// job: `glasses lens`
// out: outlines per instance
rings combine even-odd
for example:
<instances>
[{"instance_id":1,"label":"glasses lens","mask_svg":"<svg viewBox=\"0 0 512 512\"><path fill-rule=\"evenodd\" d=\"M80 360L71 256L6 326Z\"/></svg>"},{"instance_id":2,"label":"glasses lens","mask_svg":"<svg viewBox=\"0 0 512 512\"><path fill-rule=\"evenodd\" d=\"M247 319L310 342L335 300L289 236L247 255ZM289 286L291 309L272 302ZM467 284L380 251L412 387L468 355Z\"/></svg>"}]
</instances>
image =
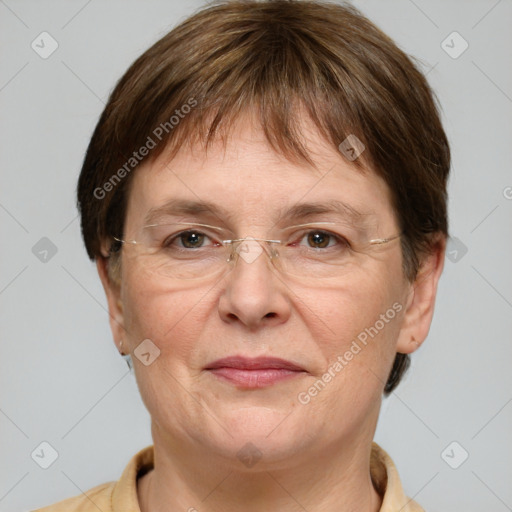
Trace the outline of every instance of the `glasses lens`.
<instances>
[{"instance_id":1,"label":"glasses lens","mask_svg":"<svg viewBox=\"0 0 512 512\"><path fill-rule=\"evenodd\" d=\"M218 228L196 224L161 224L144 227L134 245L141 264L147 272L171 279L199 279L217 274L225 269L230 249L222 244L222 234Z\"/></svg>"},{"instance_id":2,"label":"glasses lens","mask_svg":"<svg viewBox=\"0 0 512 512\"><path fill-rule=\"evenodd\" d=\"M232 233L217 227L200 224L165 224L146 226L137 241L132 241L132 246L146 271L170 279L196 280L220 274L228 270L230 265L242 260L246 264L254 264L265 252L276 268L285 274L311 279L339 277L353 270L361 267L362 259L371 253L380 251L385 244L371 245L374 243L346 226L332 223L318 223L305 225L294 226L280 232L275 240L266 240L247 237L240 239L234 238Z\"/></svg>"}]
</instances>

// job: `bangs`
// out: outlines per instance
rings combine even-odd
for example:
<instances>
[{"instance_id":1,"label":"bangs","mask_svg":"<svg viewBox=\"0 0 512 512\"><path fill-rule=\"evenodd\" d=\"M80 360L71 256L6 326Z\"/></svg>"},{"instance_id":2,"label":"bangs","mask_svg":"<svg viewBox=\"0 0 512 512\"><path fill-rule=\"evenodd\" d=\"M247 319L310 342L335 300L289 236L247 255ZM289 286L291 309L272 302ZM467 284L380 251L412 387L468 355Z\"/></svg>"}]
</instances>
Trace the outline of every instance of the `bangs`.
<instances>
[{"instance_id":1,"label":"bangs","mask_svg":"<svg viewBox=\"0 0 512 512\"><path fill-rule=\"evenodd\" d=\"M361 108L361 86L357 79L358 69L350 70L342 61L350 61L347 56L338 55L338 65L332 64L333 55L305 29L301 32L285 30L277 24L269 24L262 33L261 26L244 30L237 36L226 30L226 42L215 40L215 48L209 48L199 40L196 45L204 50L196 58L201 60L184 72L183 63L170 60L154 72L147 68L144 82L124 83L118 96L128 99L131 104L118 103L119 122L117 145L122 155L129 155L143 144L150 135L156 144L149 154L150 159L156 158L165 150L171 159L182 146L201 144L206 148L217 139L226 140L239 118L249 112L256 114L266 138L272 148L292 161L314 165L306 147L302 129L306 116L316 127L322 137L336 149L350 135L355 135L367 148L369 142L364 132ZM181 81L176 84L170 80L175 67L180 67ZM157 52L172 53L172 48L164 48ZM360 168L362 159L356 159L353 164ZM190 110L186 108L192 101L195 105ZM133 127L129 135L126 131L127 126ZM383 115L389 120L390 111ZM131 89L131 95L126 94L126 89ZM369 158L370 152L363 156Z\"/></svg>"}]
</instances>

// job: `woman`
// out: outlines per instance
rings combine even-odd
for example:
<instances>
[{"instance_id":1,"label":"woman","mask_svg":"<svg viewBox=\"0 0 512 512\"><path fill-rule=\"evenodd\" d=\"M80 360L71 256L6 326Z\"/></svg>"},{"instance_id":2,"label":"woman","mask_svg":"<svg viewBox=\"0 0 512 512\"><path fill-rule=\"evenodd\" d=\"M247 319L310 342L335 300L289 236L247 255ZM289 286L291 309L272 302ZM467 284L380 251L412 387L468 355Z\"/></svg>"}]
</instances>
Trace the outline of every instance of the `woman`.
<instances>
[{"instance_id":1,"label":"woman","mask_svg":"<svg viewBox=\"0 0 512 512\"><path fill-rule=\"evenodd\" d=\"M408 365L409 355L425 341L432 318L437 285L442 270L447 233L446 186L450 163L449 149L429 84L407 56L391 40L353 8L315 1L228 1L203 9L163 37L131 66L115 88L92 136L77 188L83 236L90 259L95 260L109 303L111 329L120 353L130 355L141 395L152 419L153 445L136 454L118 482L102 485L41 511L264 511L421 511L420 506L405 496L393 461L373 440L382 398L397 386Z\"/></svg>"}]
</instances>

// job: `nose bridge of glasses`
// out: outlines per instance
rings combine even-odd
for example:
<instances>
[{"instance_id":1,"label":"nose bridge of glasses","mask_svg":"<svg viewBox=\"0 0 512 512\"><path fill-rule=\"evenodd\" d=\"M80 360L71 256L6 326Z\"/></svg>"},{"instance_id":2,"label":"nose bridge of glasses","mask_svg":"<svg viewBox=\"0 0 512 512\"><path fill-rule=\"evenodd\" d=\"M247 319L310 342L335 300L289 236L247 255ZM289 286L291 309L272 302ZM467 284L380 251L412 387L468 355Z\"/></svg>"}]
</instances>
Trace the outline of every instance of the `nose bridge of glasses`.
<instances>
[{"instance_id":1,"label":"nose bridge of glasses","mask_svg":"<svg viewBox=\"0 0 512 512\"><path fill-rule=\"evenodd\" d=\"M256 261L264 251L272 262L277 255L277 248L281 242L280 240L261 239L249 236L243 238L231 240L224 240L223 242L229 249L229 255L227 259L228 262L235 261L241 259L246 263L250 264Z\"/></svg>"}]
</instances>

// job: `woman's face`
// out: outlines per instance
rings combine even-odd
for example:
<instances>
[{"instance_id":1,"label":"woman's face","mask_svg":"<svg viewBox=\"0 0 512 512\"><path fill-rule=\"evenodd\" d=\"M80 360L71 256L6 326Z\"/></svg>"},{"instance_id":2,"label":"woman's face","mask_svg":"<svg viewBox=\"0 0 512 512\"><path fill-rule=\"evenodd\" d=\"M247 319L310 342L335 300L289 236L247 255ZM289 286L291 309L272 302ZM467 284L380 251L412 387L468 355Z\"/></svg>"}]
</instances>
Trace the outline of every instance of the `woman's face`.
<instances>
[{"instance_id":1,"label":"woman's face","mask_svg":"<svg viewBox=\"0 0 512 512\"><path fill-rule=\"evenodd\" d=\"M242 460L248 451L269 464L324 452L327 456L333 445L373 437L383 388L397 350L411 342L404 330L407 309L410 304L412 285L404 279L399 239L368 253L353 254L337 275L324 278L307 271L303 276L288 275L272 264L266 253L251 249L256 257L240 258L221 275L190 280L175 279L154 269L147 257L125 244L122 250L121 286L115 300L108 299L116 321L112 322L116 341L123 340L123 349L131 351L140 392L153 420L153 435L180 451ZM225 147L218 143L207 152L183 150L169 163L163 156L137 170L130 190L124 238L137 238L149 212L172 202L185 201L215 205L216 212L196 206L188 212L171 210L158 217L158 223L184 221L226 227L237 237L273 238L277 228L284 224L335 221L356 230L366 228L371 238L385 238L399 233L386 184L372 172L358 171L305 124L304 131L317 168L290 162L270 149L262 132L247 120L241 120ZM212 363L226 357L248 358L278 358L292 363L302 371L262 370L211 369ZM336 200L361 213L348 219L346 210L329 212ZM308 203L327 208L327 213L306 212L296 207ZM291 219L283 220L293 207L295 212ZM310 244L307 235L300 244Z\"/></svg>"}]
</instances>

